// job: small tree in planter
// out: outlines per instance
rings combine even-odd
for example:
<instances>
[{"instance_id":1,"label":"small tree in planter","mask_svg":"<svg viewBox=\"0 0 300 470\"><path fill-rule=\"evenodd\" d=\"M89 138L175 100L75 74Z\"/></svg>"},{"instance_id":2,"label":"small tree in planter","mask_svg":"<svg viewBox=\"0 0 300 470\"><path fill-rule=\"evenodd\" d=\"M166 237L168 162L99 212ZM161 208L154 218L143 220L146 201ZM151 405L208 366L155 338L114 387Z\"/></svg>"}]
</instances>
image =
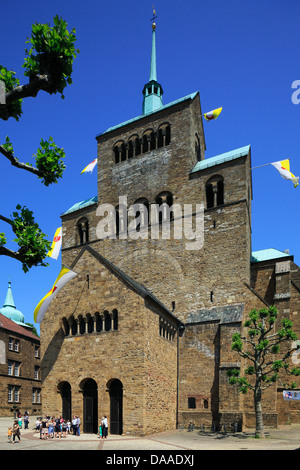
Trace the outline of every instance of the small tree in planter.
<instances>
[{"instance_id":1,"label":"small tree in planter","mask_svg":"<svg viewBox=\"0 0 300 470\"><path fill-rule=\"evenodd\" d=\"M290 359L293 353L300 349L299 345L294 349L290 343L297 341L297 335L292 329L293 323L289 320L284 318L281 322L281 328L275 332L275 324L277 319L278 313L277 309L273 306L270 307L258 310L255 309L251 310L244 325L246 332L246 336L243 336L239 333L235 333L232 338L232 350L236 351L245 361L244 375L241 375L241 370L237 369L230 369L227 373L229 377L229 382L233 385L237 384L241 393L247 393L249 389L253 391L255 413L256 419L256 437L265 437L262 406L262 391L272 386L279 378L280 370L289 375L300 376L300 369L291 366ZM296 384L293 382L288 388L295 388ZM284 343L284 350L281 349ZM249 375L249 380L245 377Z\"/></svg>"}]
</instances>

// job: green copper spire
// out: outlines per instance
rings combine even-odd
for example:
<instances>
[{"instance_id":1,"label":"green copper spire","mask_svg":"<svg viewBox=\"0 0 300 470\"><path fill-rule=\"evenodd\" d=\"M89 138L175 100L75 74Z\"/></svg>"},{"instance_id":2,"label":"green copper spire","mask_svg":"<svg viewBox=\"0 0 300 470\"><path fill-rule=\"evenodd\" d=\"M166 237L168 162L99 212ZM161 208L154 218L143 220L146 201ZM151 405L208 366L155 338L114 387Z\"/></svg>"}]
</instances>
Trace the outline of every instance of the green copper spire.
<instances>
[{"instance_id":1,"label":"green copper spire","mask_svg":"<svg viewBox=\"0 0 300 470\"><path fill-rule=\"evenodd\" d=\"M11 281L9 281L8 289L4 303L3 308L0 309L0 313L16 323L23 326L27 326L24 323L25 319L24 316L21 311L17 310L14 301L11 288Z\"/></svg>"},{"instance_id":2,"label":"green copper spire","mask_svg":"<svg viewBox=\"0 0 300 470\"><path fill-rule=\"evenodd\" d=\"M156 59L156 30L154 27L152 30L152 43L151 60L150 73L149 82L153 80L156 81L157 81Z\"/></svg>"},{"instance_id":3,"label":"green copper spire","mask_svg":"<svg viewBox=\"0 0 300 470\"><path fill-rule=\"evenodd\" d=\"M144 86L143 93L144 96L142 108L142 114L144 115L155 111L163 106L162 98L163 90L161 86L157 81L156 56L156 25L153 21L152 26L152 45L151 58L150 73L149 82Z\"/></svg>"}]
</instances>

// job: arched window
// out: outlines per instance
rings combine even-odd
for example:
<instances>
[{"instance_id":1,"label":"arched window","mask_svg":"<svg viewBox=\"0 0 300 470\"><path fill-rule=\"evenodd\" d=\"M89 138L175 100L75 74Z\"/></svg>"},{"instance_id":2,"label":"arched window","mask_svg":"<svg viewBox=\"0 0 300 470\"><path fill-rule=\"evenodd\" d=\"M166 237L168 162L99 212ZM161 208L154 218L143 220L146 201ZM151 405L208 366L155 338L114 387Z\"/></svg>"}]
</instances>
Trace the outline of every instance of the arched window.
<instances>
[{"instance_id":1,"label":"arched window","mask_svg":"<svg viewBox=\"0 0 300 470\"><path fill-rule=\"evenodd\" d=\"M143 153L146 153L148 150L148 139L147 135L143 135L142 141Z\"/></svg>"},{"instance_id":2,"label":"arched window","mask_svg":"<svg viewBox=\"0 0 300 470\"><path fill-rule=\"evenodd\" d=\"M105 327L105 331L110 331L111 329L111 316L108 311L104 311L104 317Z\"/></svg>"},{"instance_id":3,"label":"arched window","mask_svg":"<svg viewBox=\"0 0 300 470\"><path fill-rule=\"evenodd\" d=\"M158 131L158 138L157 147L160 148L164 146L169 145L171 141L171 128L169 124L167 123L163 123L165 124L160 125Z\"/></svg>"},{"instance_id":4,"label":"arched window","mask_svg":"<svg viewBox=\"0 0 300 470\"><path fill-rule=\"evenodd\" d=\"M101 332L103 328L103 321L102 317L98 311L96 314L96 332Z\"/></svg>"},{"instance_id":5,"label":"arched window","mask_svg":"<svg viewBox=\"0 0 300 470\"><path fill-rule=\"evenodd\" d=\"M86 324L85 319L81 316L79 319L79 331L82 336L86 331Z\"/></svg>"},{"instance_id":6,"label":"arched window","mask_svg":"<svg viewBox=\"0 0 300 470\"><path fill-rule=\"evenodd\" d=\"M134 155L134 151L133 142L131 139L128 143L128 159L132 158Z\"/></svg>"},{"instance_id":7,"label":"arched window","mask_svg":"<svg viewBox=\"0 0 300 470\"><path fill-rule=\"evenodd\" d=\"M126 147L124 142L122 141L118 141L114 146L113 148L114 158L115 163L117 164L122 161L126 160Z\"/></svg>"},{"instance_id":8,"label":"arched window","mask_svg":"<svg viewBox=\"0 0 300 470\"><path fill-rule=\"evenodd\" d=\"M87 316L87 327L88 333L93 333L94 329L94 321L91 315L89 313Z\"/></svg>"},{"instance_id":9,"label":"arched window","mask_svg":"<svg viewBox=\"0 0 300 470\"><path fill-rule=\"evenodd\" d=\"M137 156L141 154L141 143L139 138L137 137L135 140L135 155Z\"/></svg>"},{"instance_id":10,"label":"arched window","mask_svg":"<svg viewBox=\"0 0 300 470\"><path fill-rule=\"evenodd\" d=\"M115 217L116 229L116 233L117 237L120 233L124 233L127 232L127 207L124 205L118 205L115 209Z\"/></svg>"},{"instance_id":11,"label":"arched window","mask_svg":"<svg viewBox=\"0 0 300 470\"><path fill-rule=\"evenodd\" d=\"M151 132L150 139L150 150L155 150L156 146L156 137L154 132Z\"/></svg>"},{"instance_id":12,"label":"arched window","mask_svg":"<svg viewBox=\"0 0 300 470\"><path fill-rule=\"evenodd\" d=\"M173 218L173 212L169 210L172 207L173 203L173 196L171 192L165 191L158 194L155 199L155 203L159 206L158 211L159 209L158 216L158 222L161 223L164 221L172 220Z\"/></svg>"},{"instance_id":13,"label":"arched window","mask_svg":"<svg viewBox=\"0 0 300 470\"><path fill-rule=\"evenodd\" d=\"M145 198L140 198L135 201L134 206L135 204L135 217L137 225L136 226L136 231L140 231L142 227L143 228L148 227L149 219L149 201Z\"/></svg>"},{"instance_id":14,"label":"arched window","mask_svg":"<svg viewBox=\"0 0 300 470\"><path fill-rule=\"evenodd\" d=\"M218 206L224 204L224 181L223 177L219 175L215 175L208 180L206 184L206 198L207 208L217 207Z\"/></svg>"},{"instance_id":15,"label":"arched window","mask_svg":"<svg viewBox=\"0 0 300 470\"><path fill-rule=\"evenodd\" d=\"M82 244L87 243L89 240L89 226L88 219L84 217L77 222L77 228L79 236L79 243Z\"/></svg>"},{"instance_id":16,"label":"arched window","mask_svg":"<svg viewBox=\"0 0 300 470\"><path fill-rule=\"evenodd\" d=\"M78 328L78 324L76 320L75 321L74 316L71 320L71 331L73 336L77 334Z\"/></svg>"},{"instance_id":17,"label":"arched window","mask_svg":"<svg viewBox=\"0 0 300 470\"><path fill-rule=\"evenodd\" d=\"M119 310L115 309L112 311L113 317L113 330L118 330L118 311Z\"/></svg>"},{"instance_id":18,"label":"arched window","mask_svg":"<svg viewBox=\"0 0 300 470\"><path fill-rule=\"evenodd\" d=\"M166 138L165 145L169 145L171 141L171 130L170 125L167 125L166 128Z\"/></svg>"},{"instance_id":19,"label":"arched window","mask_svg":"<svg viewBox=\"0 0 300 470\"><path fill-rule=\"evenodd\" d=\"M126 159L126 147L124 143L122 143L121 146L121 161L125 161Z\"/></svg>"},{"instance_id":20,"label":"arched window","mask_svg":"<svg viewBox=\"0 0 300 470\"><path fill-rule=\"evenodd\" d=\"M114 151L115 161L116 164L119 163L120 159L119 154L119 150L118 146L115 146L113 150Z\"/></svg>"}]
</instances>

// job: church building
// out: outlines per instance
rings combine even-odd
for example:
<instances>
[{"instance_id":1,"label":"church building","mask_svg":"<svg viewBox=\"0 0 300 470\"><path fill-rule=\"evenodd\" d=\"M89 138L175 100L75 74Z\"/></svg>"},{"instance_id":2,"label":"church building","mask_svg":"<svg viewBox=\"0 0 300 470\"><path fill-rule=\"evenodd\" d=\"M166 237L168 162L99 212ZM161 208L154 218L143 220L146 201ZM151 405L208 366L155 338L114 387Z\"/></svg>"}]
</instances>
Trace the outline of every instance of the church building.
<instances>
[{"instance_id":1,"label":"church building","mask_svg":"<svg viewBox=\"0 0 300 470\"><path fill-rule=\"evenodd\" d=\"M227 370L240 367L240 356L230 348L233 333L240 330L247 314L251 309L275 305L280 315L292 319L296 331L300 332L300 270L289 253L271 249L253 252L251 248L251 149L248 145L205 159L206 148L199 91L163 105L163 87L157 80L156 59L156 24L153 22L150 76L143 89L142 114L112 127L96 136L97 150L98 194L75 204L62 214L62 264L78 273L57 295L50 305L41 326L43 412L68 417L80 415L84 432L96 432L99 420L104 414L108 418L110 434L141 435L188 426L191 421L197 426L220 427L237 425L239 429L254 425L255 417L251 395L243 396L228 383ZM300 421L300 409L293 403L289 409L282 399L282 390L273 386L264 397L264 418L266 426ZM113 230L108 237L99 229L110 208L114 209ZM187 230L175 231L189 224L183 207L192 206L189 219L200 239L193 239ZM170 231L163 236L164 223L168 219ZM152 218L152 207L160 207L159 211Z\"/></svg>"}]
</instances>

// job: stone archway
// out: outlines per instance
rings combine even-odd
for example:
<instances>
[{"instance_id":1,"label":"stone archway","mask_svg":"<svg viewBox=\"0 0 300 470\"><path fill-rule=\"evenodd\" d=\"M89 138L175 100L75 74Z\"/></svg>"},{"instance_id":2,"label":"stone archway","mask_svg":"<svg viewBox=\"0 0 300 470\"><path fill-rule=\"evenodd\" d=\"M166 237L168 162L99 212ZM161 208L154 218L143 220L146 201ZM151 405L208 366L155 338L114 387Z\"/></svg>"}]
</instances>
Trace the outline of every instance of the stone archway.
<instances>
[{"instance_id":1,"label":"stone archway","mask_svg":"<svg viewBox=\"0 0 300 470\"><path fill-rule=\"evenodd\" d=\"M83 433L97 433L98 429L98 390L97 383L92 379L87 379L83 384L82 390L83 392Z\"/></svg>"}]
</instances>

